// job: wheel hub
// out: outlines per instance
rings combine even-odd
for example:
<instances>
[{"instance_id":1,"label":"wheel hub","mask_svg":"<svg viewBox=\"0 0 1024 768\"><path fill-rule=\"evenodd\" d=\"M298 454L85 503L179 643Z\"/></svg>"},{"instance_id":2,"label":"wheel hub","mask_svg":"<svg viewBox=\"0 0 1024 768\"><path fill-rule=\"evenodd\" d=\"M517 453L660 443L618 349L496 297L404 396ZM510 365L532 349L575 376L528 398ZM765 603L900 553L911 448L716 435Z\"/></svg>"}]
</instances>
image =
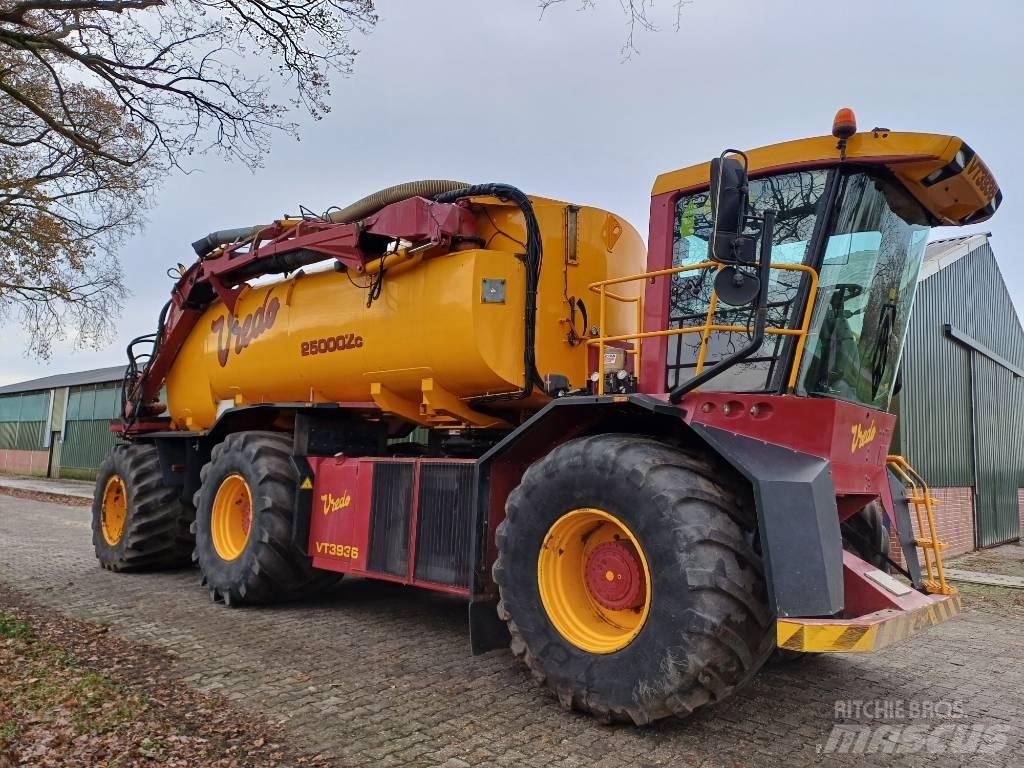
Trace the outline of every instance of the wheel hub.
<instances>
[{"instance_id":1,"label":"wheel hub","mask_svg":"<svg viewBox=\"0 0 1024 768\"><path fill-rule=\"evenodd\" d=\"M104 488L100 514L101 532L107 544L112 547L118 544L123 534L127 517L127 496L124 482L119 475L113 475L108 480Z\"/></svg>"},{"instance_id":2,"label":"wheel hub","mask_svg":"<svg viewBox=\"0 0 1024 768\"><path fill-rule=\"evenodd\" d=\"M537 579L542 604L549 620L568 642L585 652L603 654L616 652L629 645L640 633L648 617L652 600L649 568L642 546L623 521L605 510L590 507L571 510L560 517L549 528L538 556Z\"/></svg>"},{"instance_id":3,"label":"wheel hub","mask_svg":"<svg viewBox=\"0 0 1024 768\"><path fill-rule=\"evenodd\" d=\"M588 590L595 601L604 607L613 610L635 609L643 605L646 592L646 583L636 550L631 543L620 540L603 542L595 547L588 557L586 565L586 582Z\"/></svg>"},{"instance_id":4,"label":"wheel hub","mask_svg":"<svg viewBox=\"0 0 1024 768\"><path fill-rule=\"evenodd\" d=\"M223 559L229 561L237 559L245 549L251 532L253 513L253 500L250 487L241 475L235 473L227 476L222 482L216 493L211 510L210 529L213 545L218 555Z\"/></svg>"}]
</instances>

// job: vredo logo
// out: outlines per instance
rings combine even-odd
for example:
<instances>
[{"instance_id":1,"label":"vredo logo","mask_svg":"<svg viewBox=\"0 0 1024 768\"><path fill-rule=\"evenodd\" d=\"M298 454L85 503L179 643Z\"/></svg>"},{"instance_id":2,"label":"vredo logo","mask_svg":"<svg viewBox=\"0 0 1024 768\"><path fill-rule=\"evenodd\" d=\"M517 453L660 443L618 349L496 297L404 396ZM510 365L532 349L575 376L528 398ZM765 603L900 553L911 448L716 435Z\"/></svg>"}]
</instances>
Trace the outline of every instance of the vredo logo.
<instances>
[{"instance_id":1,"label":"vredo logo","mask_svg":"<svg viewBox=\"0 0 1024 768\"><path fill-rule=\"evenodd\" d=\"M211 330L216 334L218 360L221 367L226 367L232 350L237 356L255 339L273 326L280 308L280 302L276 297L272 297L272 291L268 291L261 305L253 312L246 315L241 321L229 314L222 315L213 320Z\"/></svg>"},{"instance_id":2,"label":"vredo logo","mask_svg":"<svg viewBox=\"0 0 1024 768\"><path fill-rule=\"evenodd\" d=\"M851 448L851 453L855 453L860 449L865 447L875 440L877 433L876 425L873 419L866 428L859 424L855 424L851 426L851 433L852 437Z\"/></svg>"},{"instance_id":3,"label":"vredo logo","mask_svg":"<svg viewBox=\"0 0 1024 768\"><path fill-rule=\"evenodd\" d=\"M347 491L343 491L341 496L337 497L333 496L330 492L321 495L322 509L324 515L326 516L332 513L349 507L351 503L351 496Z\"/></svg>"}]
</instances>

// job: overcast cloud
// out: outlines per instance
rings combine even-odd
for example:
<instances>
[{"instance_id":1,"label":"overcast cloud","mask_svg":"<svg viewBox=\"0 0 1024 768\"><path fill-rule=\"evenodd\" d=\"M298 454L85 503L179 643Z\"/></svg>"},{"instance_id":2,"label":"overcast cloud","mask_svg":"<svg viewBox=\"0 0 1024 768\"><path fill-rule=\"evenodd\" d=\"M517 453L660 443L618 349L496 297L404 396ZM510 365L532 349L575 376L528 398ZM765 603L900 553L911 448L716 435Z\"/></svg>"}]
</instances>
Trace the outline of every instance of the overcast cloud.
<instances>
[{"instance_id":1,"label":"overcast cloud","mask_svg":"<svg viewBox=\"0 0 1024 768\"><path fill-rule=\"evenodd\" d=\"M618 0L599 0L597 9L580 12L576 0L550 10L541 22L535 0L379 0L381 23L370 36L353 41L361 51L352 77L334 83L333 110L323 121L302 120L300 139L279 135L264 167L255 171L200 157L194 174L167 179L145 233L123 247L121 258L132 297L121 310L120 336L105 349L78 351L59 343L48 365L22 357L23 341L16 328L5 328L0 356L0 384L56 373L123 363L126 341L151 330L171 286L166 268L193 260L188 243L212 230L261 222L305 206L317 210L344 204L382 187L420 177L509 182L529 192L605 208L624 216L646 235L649 190L657 173L707 160L726 146L746 148L828 132L836 108L851 105L863 130L873 127L955 134L965 138L986 161L1001 185L1006 200L993 220L973 229L994 233L993 246L1017 306L1024 312L1024 271L1019 258L1024 200L1024 158L1017 132L1024 130L1023 3L886 0L774 2L695 0L683 9L681 30L676 33L671 0L660 0L654 14L663 31L637 35L638 54L624 64L620 51L626 32ZM960 233L937 229L932 238Z\"/></svg>"}]
</instances>

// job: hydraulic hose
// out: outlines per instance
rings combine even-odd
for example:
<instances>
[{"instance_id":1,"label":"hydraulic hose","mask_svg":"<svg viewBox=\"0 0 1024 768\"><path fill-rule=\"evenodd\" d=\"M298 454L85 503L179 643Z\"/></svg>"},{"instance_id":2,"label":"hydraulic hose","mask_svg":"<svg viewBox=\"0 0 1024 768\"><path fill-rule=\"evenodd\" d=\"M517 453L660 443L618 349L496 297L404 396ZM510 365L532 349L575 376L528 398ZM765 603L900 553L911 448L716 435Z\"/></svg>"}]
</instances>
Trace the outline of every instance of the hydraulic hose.
<instances>
[{"instance_id":1,"label":"hydraulic hose","mask_svg":"<svg viewBox=\"0 0 1024 768\"><path fill-rule=\"evenodd\" d=\"M449 203L468 197L494 197L514 203L523 213L526 233L526 252L525 256L526 282L524 317L524 387L517 392L483 396L473 400L474 406L496 401L519 400L529 397L535 385L543 386L543 381L537 369L535 348L537 299L542 259L542 245L540 229L530 198L515 186L498 183L485 183L448 191L434 197L435 201Z\"/></svg>"}]
</instances>

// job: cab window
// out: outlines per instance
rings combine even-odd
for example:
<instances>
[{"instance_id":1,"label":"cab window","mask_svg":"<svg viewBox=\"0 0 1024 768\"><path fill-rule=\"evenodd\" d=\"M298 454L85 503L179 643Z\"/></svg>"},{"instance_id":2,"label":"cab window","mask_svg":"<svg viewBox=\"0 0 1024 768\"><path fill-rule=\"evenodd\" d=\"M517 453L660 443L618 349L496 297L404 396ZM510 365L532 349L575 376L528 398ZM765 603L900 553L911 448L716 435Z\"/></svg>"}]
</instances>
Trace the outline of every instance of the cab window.
<instances>
[{"instance_id":1,"label":"cab window","mask_svg":"<svg viewBox=\"0 0 1024 768\"><path fill-rule=\"evenodd\" d=\"M770 256L773 263L802 264L808 261L811 242L824 208L827 171L815 169L751 180L749 187L748 216L757 217L768 209L778 212ZM681 197L676 204L673 244L673 266L693 266L708 260L708 246L712 225L709 192L703 191ZM669 328L702 327L706 319L716 271L713 266L675 274L670 285ZM755 355L716 376L713 388L722 391L762 391L771 388L784 357L785 336L767 335ZM704 366L711 365L747 345L753 331L753 308L719 304L713 320L717 324L747 327L747 332L711 332ZM772 270L769 288L768 305L768 327L787 327L800 298L802 276L799 272ZM694 376L701 342L701 333L668 336L667 388L671 388Z\"/></svg>"}]
</instances>

